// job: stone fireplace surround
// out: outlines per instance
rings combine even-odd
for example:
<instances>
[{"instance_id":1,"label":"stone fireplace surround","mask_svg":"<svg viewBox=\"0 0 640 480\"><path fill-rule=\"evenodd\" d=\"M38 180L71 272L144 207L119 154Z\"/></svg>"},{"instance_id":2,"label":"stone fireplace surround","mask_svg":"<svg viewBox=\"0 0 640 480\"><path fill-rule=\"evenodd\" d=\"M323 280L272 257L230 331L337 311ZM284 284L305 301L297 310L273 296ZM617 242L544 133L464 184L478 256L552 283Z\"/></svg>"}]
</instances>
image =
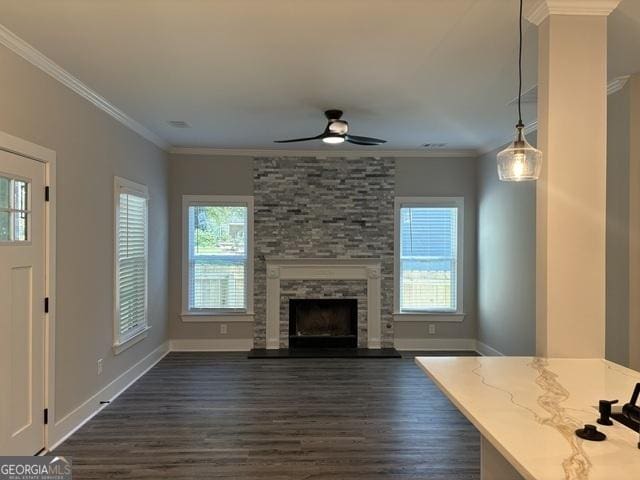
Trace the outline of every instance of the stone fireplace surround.
<instances>
[{"instance_id":1,"label":"stone fireplace surround","mask_svg":"<svg viewBox=\"0 0 640 480\"><path fill-rule=\"evenodd\" d=\"M315 282L329 282L333 285L341 281L347 282L357 280L366 281L366 324L359 327L359 346L374 349L381 348L381 264L380 259L318 259L310 258L288 259L266 258L266 349L276 349L288 346L284 344L285 339L281 319L281 281L299 280L300 281L311 280ZM364 326L367 334L360 337Z\"/></svg>"},{"instance_id":2,"label":"stone fireplace surround","mask_svg":"<svg viewBox=\"0 0 640 480\"><path fill-rule=\"evenodd\" d=\"M393 347L393 283L395 160L391 158L321 159L309 157L271 157L254 159L254 348L276 350L280 338L281 349L289 344L284 325L288 323L288 314L277 314L286 298L358 298L358 347ZM376 296L371 295L372 284L378 285ZM273 294L274 288L280 288L279 298ZM378 279L370 279L369 274L380 275ZM271 300L267 314L267 295ZM268 267L273 278L268 278ZM374 309L369 304L377 302ZM271 287L268 295L267 282Z\"/></svg>"}]
</instances>

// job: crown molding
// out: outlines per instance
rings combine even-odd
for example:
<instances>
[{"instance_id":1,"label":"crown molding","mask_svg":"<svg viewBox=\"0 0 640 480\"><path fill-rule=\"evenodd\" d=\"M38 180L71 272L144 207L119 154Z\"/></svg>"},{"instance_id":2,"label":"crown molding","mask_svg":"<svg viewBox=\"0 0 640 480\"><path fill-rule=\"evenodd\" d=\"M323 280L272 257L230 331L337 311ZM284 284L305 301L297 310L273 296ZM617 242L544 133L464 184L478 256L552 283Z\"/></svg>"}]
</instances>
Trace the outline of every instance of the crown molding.
<instances>
[{"instance_id":1,"label":"crown molding","mask_svg":"<svg viewBox=\"0 0 640 480\"><path fill-rule=\"evenodd\" d=\"M616 77L616 78L608 82L606 92L607 90L607 96L615 93L623 89L631 76L628 75ZM513 136L505 139L501 142L497 144L493 143L486 146L478 150L479 156L484 155L506 144L512 140ZM534 131L538 129L538 124L537 120L526 125L523 132L527 135Z\"/></svg>"},{"instance_id":2,"label":"crown molding","mask_svg":"<svg viewBox=\"0 0 640 480\"><path fill-rule=\"evenodd\" d=\"M515 135L515 128L513 132L510 136L497 142L493 142L484 146L478 150L478 157L483 156L497 149L498 149L511 142L514 141ZM527 135L537 130L537 120L525 125L523 132L526 136Z\"/></svg>"},{"instance_id":3,"label":"crown molding","mask_svg":"<svg viewBox=\"0 0 640 480\"><path fill-rule=\"evenodd\" d=\"M472 149L450 150L372 150L366 151L344 150L294 150L272 149L230 149L187 147L174 147L162 138L129 116L106 99L38 50L0 23L0 43L74 92L125 126L165 151L176 154L220 156L312 156L320 158L339 157L349 158L378 157L477 157L477 151Z\"/></svg>"},{"instance_id":4,"label":"crown molding","mask_svg":"<svg viewBox=\"0 0 640 480\"><path fill-rule=\"evenodd\" d=\"M122 124L163 150L169 150L170 144L135 120L107 100L28 43L0 24L0 43L27 61L67 87Z\"/></svg>"},{"instance_id":5,"label":"crown molding","mask_svg":"<svg viewBox=\"0 0 640 480\"><path fill-rule=\"evenodd\" d=\"M511 136L497 145L491 144L479 149L464 149L422 150L416 149L394 150L307 150L214 148L202 147L173 147L166 141L129 116L67 71L4 26L0 24L0 43L30 63L55 79L125 126L162 149L173 154L210 156L289 157L307 156L321 158L352 158L375 157L418 158L461 158L476 157L492 151L510 141ZM532 20L545 13L541 21L550 14L608 15L618 5L619 0L540 0L528 9L527 19L533 23L539 24ZM629 79L629 75L618 77L607 84L607 95L618 92L623 88ZM537 120L527 125L524 130L526 135L537 129Z\"/></svg>"},{"instance_id":6,"label":"crown molding","mask_svg":"<svg viewBox=\"0 0 640 480\"><path fill-rule=\"evenodd\" d=\"M312 150L258 149L211 148L205 147L174 147L169 150L170 154L189 155L213 156L276 157L305 157L328 158L359 158L370 157L379 158L384 157L407 158L433 158L456 157L477 157L478 153L476 149L442 150L419 150L415 149L399 150Z\"/></svg>"},{"instance_id":7,"label":"crown molding","mask_svg":"<svg viewBox=\"0 0 640 480\"><path fill-rule=\"evenodd\" d=\"M538 125L538 124L537 120L528 124L524 127L523 132L526 136L527 135L535 131L537 131Z\"/></svg>"},{"instance_id":8,"label":"crown molding","mask_svg":"<svg viewBox=\"0 0 640 480\"><path fill-rule=\"evenodd\" d=\"M525 9L524 15L527 20L535 25L539 25L550 15L582 15L607 16L617 7L621 0L538 0L529 3Z\"/></svg>"},{"instance_id":9,"label":"crown molding","mask_svg":"<svg viewBox=\"0 0 640 480\"><path fill-rule=\"evenodd\" d=\"M613 94L623 89L630 77L630 75L624 75L626 76L621 76L614 79L607 84L607 95Z\"/></svg>"}]
</instances>

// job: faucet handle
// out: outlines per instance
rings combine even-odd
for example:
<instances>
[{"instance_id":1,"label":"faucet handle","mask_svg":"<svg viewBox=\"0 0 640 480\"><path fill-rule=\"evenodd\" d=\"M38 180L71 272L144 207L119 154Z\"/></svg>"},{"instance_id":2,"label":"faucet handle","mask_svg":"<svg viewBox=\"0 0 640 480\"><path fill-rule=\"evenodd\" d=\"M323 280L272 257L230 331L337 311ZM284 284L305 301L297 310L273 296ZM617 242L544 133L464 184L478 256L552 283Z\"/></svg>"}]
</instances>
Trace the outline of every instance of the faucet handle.
<instances>
[{"instance_id":1,"label":"faucet handle","mask_svg":"<svg viewBox=\"0 0 640 480\"><path fill-rule=\"evenodd\" d=\"M637 383L636 385L630 401L629 403L632 405L637 405L638 398L640 395L640 383Z\"/></svg>"},{"instance_id":2,"label":"faucet handle","mask_svg":"<svg viewBox=\"0 0 640 480\"><path fill-rule=\"evenodd\" d=\"M637 383L631 398L630 402L623 406L623 414L630 420L637 423L640 423L640 406L637 405L638 399L640 395L640 383ZM640 440L638 443L638 447L640 450Z\"/></svg>"},{"instance_id":3,"label":"faucet handle","mask_svg":"<svg viewBox=\"0 0 640 480\"><path fill-rule=\"evenodd\" d=\"M640 394L640 383L637 383L631 398L630 402L623 406L623 412L627 417L635 422L640 423L640 406L637 405L638 398Z\"/></svg>"}]
</instances>

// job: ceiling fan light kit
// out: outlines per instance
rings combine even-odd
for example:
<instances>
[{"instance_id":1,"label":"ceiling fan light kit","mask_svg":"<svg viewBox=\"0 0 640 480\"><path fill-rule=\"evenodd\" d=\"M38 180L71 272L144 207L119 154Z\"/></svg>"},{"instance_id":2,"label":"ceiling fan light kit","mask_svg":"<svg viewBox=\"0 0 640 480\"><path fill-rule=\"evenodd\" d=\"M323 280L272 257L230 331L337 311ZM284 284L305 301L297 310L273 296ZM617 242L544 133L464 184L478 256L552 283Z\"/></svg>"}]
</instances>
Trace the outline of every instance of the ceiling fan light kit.
<instances>
[{"instance_id":1,"label":"ceiling fan light kit","mask_svg":"<svg viewBox=\"0 0 640 480\"><path fill-rule=\"evenodd\" d=\"M342 135L338 134L332 134L330 135L322 138L322 142L329 144L340 144L345 142L345 139Z\"/></svg>"},{"instance_id":2,"label":"ceiling fan light kit","mask_svg":"<svg viewBox=\"0 0 640 480\"><path fill-rule=\"evenodd\" d=\"M518 111L519 119L516 125L516 136L514 141L497 155L497 168L500 181L518 182L525 181L534 181L538 179L540 175L542 160L542 152L529 144L523 132L524 126L522 119L521 105L522 101L522 50L523 38L522 34L523 12L523 0L520 0L519 13L519 43L518 66L519 85L518 94Z\"/></svg>"},{"instance_id":3,"label":"ceiling fan light kit","mask_svg":"<svg viewBox=\"0 0 640 480\"><path fill-rule=\"evenodd\" d=\"M322 140L325 144L336 145L346 142L357 145L374 146L386 143L386 140L370 137L357 136L348 134L349 126L347 121L341 119L343 113L341 110L333 109L324 112L328 122L323 133L313 137L308 137L285 140L276 140L275 143L288 143L301 142L315 140Z\"/></svg>"}]
</instances>

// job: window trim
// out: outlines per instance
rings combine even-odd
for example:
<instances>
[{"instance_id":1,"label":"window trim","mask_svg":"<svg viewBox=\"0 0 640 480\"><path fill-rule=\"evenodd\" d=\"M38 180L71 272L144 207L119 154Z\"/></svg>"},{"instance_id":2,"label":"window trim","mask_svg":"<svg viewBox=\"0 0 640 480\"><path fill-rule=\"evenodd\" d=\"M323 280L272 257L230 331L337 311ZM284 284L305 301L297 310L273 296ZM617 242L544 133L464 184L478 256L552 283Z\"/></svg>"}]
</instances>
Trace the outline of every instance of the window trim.
<instances>
[{"instance_id":1,"label":"window trim","mask_svg":"<svg viewBox=\"0 0 640 480\"><path fill-rule=\"evenodd\" d=\"M149 251L148 247L149 227L149 198L148 187L121 177L115 176L114 181L114 285L114 307L113 305L114 332L113 353L117 355L146 338L148 330L150 329L148 314L148 288ZM120 224L120 193L127 193L139 196L144 198L146 202L145 243L145 290L144 313L144 324L126 336L120 337L119 298L119 276L118 272L119 264L118 239Z\"/></svg>"},{"instance_id":2,"label":"window trim","mask_svg":"<svg viewBox=\"0 0 640 480\"><path fill-rule=\"evenodd\" d=\"M202 322L233 321L253 321L254 307L254 196L229 195L182 195L182 237L182 255L181 318L183 322ZM189 207L200 205L223 206L241 205L247 208L247 262L245 283L246 309L206 309L190 310L188 302L189 274L189 220L188 211Z\"/></svg>"},{"instance_id":3,"label":"window trim","mask_svg":"<svg viewBox=\"0 0 640 480\"><path fill-rule=\"evenodd\" d=\"M406 316L401 320L410 321L420 321L422 317L429 316L431 321L462 321L464 317L464 240L465 236L464 227L464 196L420 196L410 197L396 197L394 201L394 315L397 321L402 316ZM458 236L457 249L457 289L456 296L457 304L455 310L418 310L402 311L400 307L400 209L404 207L430 207L434 208L441 207L458 208L457 229Z\"/></svg>"}]
</instances>

